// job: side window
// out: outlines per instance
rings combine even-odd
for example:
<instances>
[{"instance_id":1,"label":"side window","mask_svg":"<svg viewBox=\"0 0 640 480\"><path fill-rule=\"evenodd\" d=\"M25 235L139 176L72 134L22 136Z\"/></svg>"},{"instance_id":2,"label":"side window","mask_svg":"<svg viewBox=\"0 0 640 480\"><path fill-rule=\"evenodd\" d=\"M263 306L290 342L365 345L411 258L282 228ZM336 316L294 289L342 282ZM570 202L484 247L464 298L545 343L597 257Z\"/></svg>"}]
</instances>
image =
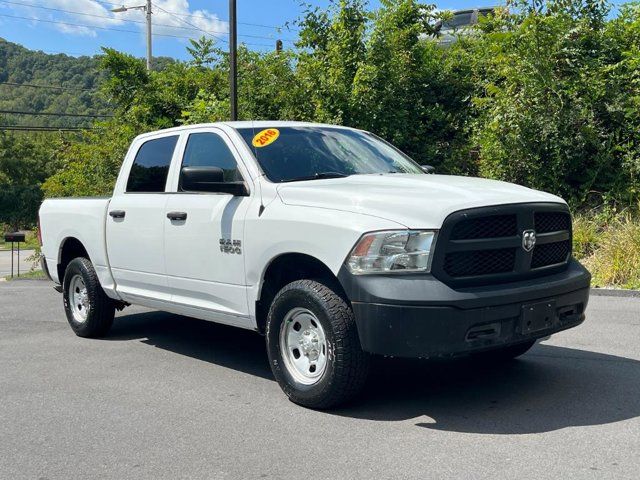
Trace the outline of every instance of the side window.
<instances>
[{"instance_id":1,"label":"side window","mask_svg":"<svg viewBox=\"0 0 640 480\"><path fill-rule=\"evenodd\" d=\"M194 133L189 135L183 158L182 167L217 167L223 170L223 174L224 182L229 182L242 181L243 179L241 174L237 167L237 163L232 153L225 142L218 134L212 133Z\"/></svg>"},{"instance_id":2,"label":"side window","mask_svg":"<svg viewBox=\"0 0 640 480\"><path fill-rule=\"evenodd\" d=\"M147 141L138 150L129 174L126 191L131 192L145 193L164 192L173 153L179 136L169 136Z\"/></svg>"}]
</instances>

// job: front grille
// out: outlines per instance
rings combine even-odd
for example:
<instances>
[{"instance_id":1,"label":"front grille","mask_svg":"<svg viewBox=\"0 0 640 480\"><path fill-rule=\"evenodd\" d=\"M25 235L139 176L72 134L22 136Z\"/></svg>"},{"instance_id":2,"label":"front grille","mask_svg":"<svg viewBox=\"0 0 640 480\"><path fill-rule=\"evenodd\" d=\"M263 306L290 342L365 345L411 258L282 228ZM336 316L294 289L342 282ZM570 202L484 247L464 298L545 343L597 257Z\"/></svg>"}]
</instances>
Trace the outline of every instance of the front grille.
<instances>
[{"instance_id":1,"label":"front grille","mask_svg":"<svg viewBox=\"0 0 640 480\"><path fill-rule=\"evenodd\" d=\"M554 273L565 267L571 255L571 217L565 205L546 204L518 204L459 211L447 217L439 233L432 266L433 275L451 286L478 285L519 280L541 275ZM523 233L532 230L536 232L536 245L528 251L523 244Z\"/></svg>"},{"instance_id":2,"label":"front grille","mask_svg":"<svg viewBox=\"0 0 640 480\"><path fill-rule=\"evenodd\" d=\"M446 257L444 269L451 277L462 277L501 273L513 271L515 259L515 249L497 249L495 250L487 250L456 252L448 254Z\"/></svg>"},{"instance_id":3,"label":"front grille","mask_svg":"<svg viewBox=\"0 0 640 480\"><path fill-rule=\"evenodd\" d=\"M565 212L536 212L534 218L535 229L537 233L546 233L566 230L567 231L571 230L571 219L569 213Z\"/></svg>"},{"instance_id":4,"label":"front grille","mask_svg":"<svg viewBox=\"0 0 640 480\"><path fill-rule=\"evenodd\" d=\"M543 244L536 247L534 249L531 261L531 268L535 269L566 262L571 251L571 242L568 240L565 241Z\"/></svg>"},{"instance_id":5,"label":"front grille","mask_svg":"<svg viewBox=\"0 0 640 480\"><path fill-rule=\"evenodd\" d=\"M455 225L451 237L453 240L489 238L509 236L517 234L517 219L516 215L496 215L482 218L474 218L462 221Z\"/></svg>"}]
</instances>

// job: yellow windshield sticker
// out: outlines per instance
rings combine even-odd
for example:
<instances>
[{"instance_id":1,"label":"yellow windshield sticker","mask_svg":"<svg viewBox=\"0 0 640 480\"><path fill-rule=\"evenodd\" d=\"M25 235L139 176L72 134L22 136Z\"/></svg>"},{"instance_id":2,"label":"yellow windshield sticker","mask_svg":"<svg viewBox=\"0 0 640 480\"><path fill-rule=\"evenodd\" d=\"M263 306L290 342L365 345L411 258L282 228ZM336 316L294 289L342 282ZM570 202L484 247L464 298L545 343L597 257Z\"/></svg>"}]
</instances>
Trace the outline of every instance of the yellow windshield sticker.
<instances>
[{"instance_id":1,"label":"yellow windshield sticker","mask_svg":"<svg viewBox=\"0 0 640 480\"><path fill-rule=\"evenodd\" d=\"M277 140L280 134L279 130L274 128L270 128L261 131L255 135L252 142L253 146L259 148L264 147L269 145Z\"/></svg>"}]
</instances>

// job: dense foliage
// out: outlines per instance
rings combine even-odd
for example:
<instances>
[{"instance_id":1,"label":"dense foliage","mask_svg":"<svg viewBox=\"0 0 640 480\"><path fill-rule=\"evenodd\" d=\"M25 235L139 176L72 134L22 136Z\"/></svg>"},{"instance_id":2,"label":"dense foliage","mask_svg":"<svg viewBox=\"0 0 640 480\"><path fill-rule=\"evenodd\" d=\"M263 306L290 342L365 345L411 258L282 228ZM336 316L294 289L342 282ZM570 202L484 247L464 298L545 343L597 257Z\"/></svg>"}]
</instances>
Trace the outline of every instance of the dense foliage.
<instances>
[{"instance_id":1,"label":"dense foliage","mask_svg":"<svg viewBox=\"0 0 640 480\"><path fill-rule=\"evenodd\" d=\"M591 201L598 203L604 199L629 204L639 197L640 149L639 111L640 86L638 73L640 21L639 4L624 6L617 18L607 21L608 6L601 2L586 0L582 2L549 2L545 4L519 5L519 14L500 14L483 25L483 34L468 47L475 58L475 73L483 80L476 87L472 100L475 118L471 121L471 144L478 148L478 168L481 175L508 180L557 193L578 205Z\"/></svg>"},{"instance_id":2,"label":"dense foliage","mask_svg":"<svg viewBox=\"0 0 640 480\"><path fill-rule=\"evenodd\" d=\"M286 119L339 123L368 129L388 139L422 163L434 164L441 173L481 175L506 180L558 193L579 209L601 205L636 206L640 185L640 2L629 3L613 13L603 0L517 0L483 21L472 31L461 32L458 41L446 47L438 42L435 30L436 10L415 0L382 0L382 8L370 13L365 0L334 0L328 9L308 8L299 22L299 41L294 51L258 53L241 48L239 54L240 115L242 119ZM107 105L116 117L94 124L96 129L60 143L53 142L56 172L43 184L46 195L108 194L130 140L139 132L185 124L225 120L229 111L227 55L204 38L189 45L192 62L162 62L162 67L147 73L141 60L107 48L100 59L74 59L88 64L45 75L18 64L1 69L7 78L20 82L41 80L101 87L101 95L81 105L86 109ZM66 108L58 103L40 105L24 103L25 108ZM14 177L0 165L0 177Z\"/></svg>"},{"instance_id":3,"label":"dense foliage","mask_svg":"<svg viewBox=\"0 0 640 480\"><path fill-rule=\"evenodd\" d=\"M633 204L640 190L640 3L624 5L615 17L610 15L608 4L598 0L543 0L519 1L483 20L475 31L462 33L458 41L446 48L437 42L433 26L437 17L434 8L413 0L383 1L380 10L370 13L364 0L335 0L328 9L309 9L299 22L300 38L296 51L257 53L241 48L239 60L240 82L240 114L243 119L290 119L338 123L369 129L394 143L422 163L433 164L443 173L484 175L551 191L568 199L575 206L607 204ZM138 132L188 123L224 120L228 115L228 58L203 38L189 47L193 62L176 62L159 71L147 73L141 60L107 49L101 61L106 77L103 90L117 113L115 120L102 124L100 134L87 135L81 145L70 149L66 168L45 184L48 195L108 192L128 141Z\"/></svg>"},{"instance_id":4,"label":"dense foliage","mask_svg":"<svg viewBox=\"0 0 640 480\"><path fill-rule=\"evenodd\" d=\"M42 200L43 195L40 187L43 182L61 168L63 164L62 156L72 138L59 133L46 133L28 134L23 132L12 134L0 131L0 224L6 224L15 230L22 226L31 226L35 224L38 209Z\"/></svg>"}]
</instances>

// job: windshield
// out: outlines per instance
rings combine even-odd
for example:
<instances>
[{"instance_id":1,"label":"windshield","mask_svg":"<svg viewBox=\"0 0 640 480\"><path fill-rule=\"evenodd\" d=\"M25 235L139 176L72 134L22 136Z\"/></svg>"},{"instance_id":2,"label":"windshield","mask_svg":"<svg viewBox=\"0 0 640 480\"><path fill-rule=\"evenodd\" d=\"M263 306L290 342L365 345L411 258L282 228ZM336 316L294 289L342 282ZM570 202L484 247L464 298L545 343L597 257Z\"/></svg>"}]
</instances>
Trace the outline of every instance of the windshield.
<instances>
[{"instance_id":1,"label":"windshield","mask_svg":"<svg viewBox=\"0 0 640 480\"><path fill-rule=\"evenodd\" d=\"M408 157L392 146L372 134L349 129L326 127L295 126L263 129L245 128L238 129L239 133L254 152L257 160L267 177L273 182L285 182L349 176L359 174L401 173L420 174L424 173L420 167Z\"/></svg>"}]
</instances>

